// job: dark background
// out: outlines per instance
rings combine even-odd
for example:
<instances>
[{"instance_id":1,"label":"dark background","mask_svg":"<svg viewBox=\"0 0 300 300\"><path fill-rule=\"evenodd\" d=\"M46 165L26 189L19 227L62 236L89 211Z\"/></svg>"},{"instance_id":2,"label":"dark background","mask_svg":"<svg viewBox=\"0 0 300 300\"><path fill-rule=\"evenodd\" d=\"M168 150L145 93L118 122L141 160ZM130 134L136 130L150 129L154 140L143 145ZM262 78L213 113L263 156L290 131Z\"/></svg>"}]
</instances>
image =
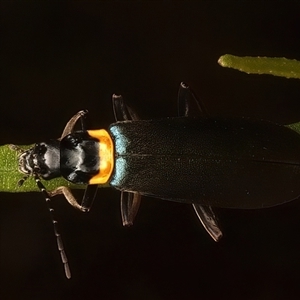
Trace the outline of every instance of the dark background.
<instances>
[{"instance_id":1,"label":"dark background","mask_svg":"<svg viewBox=\"0 0 300 300\"><path fill-rule=\"evenodd\" d=\"M243 2L164 2L111 3L71 2L60 4L53 2L1 2L0 7L0 96L1 102L0 143L28 144L60 135L67 120L80 109L89 108L90 128L105 128L114 121L110 99L113 93L121 93L144 118L175 116L177 91L180 81L186 81L206 105L212 115L264 118L279 123L292 123L300 120L299 80L245 74L217 65L218 57L225 54L286 57L300 60L300 5L298 1L277 3L259 1ZM121 226L118 191L104 189L99 191L92 210L87 216L70 207L61 196L53 200L73 276L70 281L65 278L56 245L52 226L43 196L39 193L17 194L1 194L0 205L0 299L251 299L300 299L300 244L299 240L300 218L300 201L269 209L252 211L217 209L225 236L219 244L214 243L203 230L190 206L145 197L133 228L127 229Z\"/></svg>"}]
</instances>

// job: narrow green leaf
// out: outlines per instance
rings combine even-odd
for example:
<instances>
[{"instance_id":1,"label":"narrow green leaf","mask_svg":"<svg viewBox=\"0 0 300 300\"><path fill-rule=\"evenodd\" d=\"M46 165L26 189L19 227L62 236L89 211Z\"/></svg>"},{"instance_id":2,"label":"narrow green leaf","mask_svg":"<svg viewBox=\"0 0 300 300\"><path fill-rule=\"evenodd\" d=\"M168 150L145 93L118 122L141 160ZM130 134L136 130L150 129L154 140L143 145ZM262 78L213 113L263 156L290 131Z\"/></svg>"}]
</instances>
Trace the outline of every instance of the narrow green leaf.
<instances>
[{"instance_id":1,"label":"narrow green leaf","mask_svg":"<svg viewBox=\"0 0 300 300\"><path fill-rule=\"evenodd\" d=\"M296 122L298 123L288 124L290 125L285 125L285 127L287 127L293 130L299 134L300 134L300 122Z\"/></svg>"},{"instance_id":2,"label":"narrow green leaf","mask_svg":"<svg viewBox=\"0 0 300 300\"><path fill-rule=\"evenodd\" d=\"M271 75L284 77L289 78L295 78L300 79L300 61L293 59L280 58L258 57L252 57L248 56L242 57L226 54L219 58L218 62L221 66L226 67L233 68L246 73L251 74L267 74Z\"/></svg>"}]
</instances>

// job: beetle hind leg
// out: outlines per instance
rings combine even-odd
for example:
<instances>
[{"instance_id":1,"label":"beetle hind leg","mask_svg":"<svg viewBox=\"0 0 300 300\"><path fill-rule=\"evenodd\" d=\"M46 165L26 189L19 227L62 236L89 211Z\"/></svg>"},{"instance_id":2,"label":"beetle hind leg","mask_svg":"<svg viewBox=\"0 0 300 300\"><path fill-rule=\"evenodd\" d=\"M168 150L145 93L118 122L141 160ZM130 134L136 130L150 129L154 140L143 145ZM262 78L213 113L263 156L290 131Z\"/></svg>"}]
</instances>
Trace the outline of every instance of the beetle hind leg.
<instances>
[{"instance_id":1,"label":"beetle hind leg","mask_svg":"<svg viewBox=\"0 0 300 300\"><path fill-rule=\"evenodd\" d=\"M223 236L222 232L219 227L217 218L214 213L211 207L209 206L204 206L197 204L192 204L195 211L200 221L207 232L215 242L218 242L221 238Z\"/></svg>"}]
</instances>

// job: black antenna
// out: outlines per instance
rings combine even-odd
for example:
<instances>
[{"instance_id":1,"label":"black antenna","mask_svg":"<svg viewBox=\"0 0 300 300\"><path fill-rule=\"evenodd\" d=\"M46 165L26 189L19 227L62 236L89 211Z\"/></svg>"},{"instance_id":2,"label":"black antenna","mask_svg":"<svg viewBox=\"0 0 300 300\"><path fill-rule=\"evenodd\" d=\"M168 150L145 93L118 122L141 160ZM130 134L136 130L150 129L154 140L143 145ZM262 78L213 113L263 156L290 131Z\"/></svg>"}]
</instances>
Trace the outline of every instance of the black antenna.
<instances>
[{"instance_id":1,"label":"black antenna","mask_svg":"<svg viewBox=\"0 0 300 300\"><path fill-rule=\"evenodd\" d=\"M61 259L64 266L65 274L68 279L72 278L71 277L71 272L69 266L67 257L65 253L61 235L58 228L58 223L55 216L54 209L52 206L50 196L47 191L45 187L40 180L37 174L33 173L34 178L38 187L43 194L44 194L46 202L47 203L53 225L54 231L56 237L58 249L60 253Z\"/></svg>"}]
</instances>

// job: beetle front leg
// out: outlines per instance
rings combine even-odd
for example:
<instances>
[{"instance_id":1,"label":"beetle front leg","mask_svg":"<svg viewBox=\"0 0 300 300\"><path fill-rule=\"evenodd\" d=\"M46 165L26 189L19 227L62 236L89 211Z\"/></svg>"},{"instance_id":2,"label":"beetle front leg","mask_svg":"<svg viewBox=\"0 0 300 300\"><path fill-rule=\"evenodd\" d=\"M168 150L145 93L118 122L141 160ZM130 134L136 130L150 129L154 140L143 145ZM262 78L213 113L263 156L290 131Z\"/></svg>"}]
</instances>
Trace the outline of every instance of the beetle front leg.
<instances>
[{"instance_id":1,"label":"beetle front leg","mask_svg":"<svg viewBox=\"0 0 300 300\"><path fill-rule=\"evenodd\" d=\"M48 192L49 196L52 197L57 196L55 195L63 194L65 198L68 202L70 205L79 210L83 212L84 212L88 211L82 207L83 206L79 205L76 199L72 193L72 192L69 188L64 186L61 186L52 191Z\"/></svg>"},{"instance_id":2,"label":"beetle front leg","mask_svg":"<svg viewBox=\"0 0 300 300\"><path fill-rule=\"evenodd\" d=\"M82 110L77 113L69 120L64 129L60 139L61 139L72 132L75 126L75 125L80 118L81 121L81 126L83 131L87 130L86 129L85 123L84 120L84 116L89 112L86 110Z\"/></svg>"},{"instance_id":3,"label":"beetle front leg","mask_svg":"<svg viewBox=\"0 0 300 300\"><path fill-rule=\"evenodd\" d=\"M88 185L85 191L82 201L81 205L79 205L70 188L63 186L61 186L52 191L48 192L49 196L52 197L61 194L63 194L68 203L75 208L83 212L87 212L89 211L91 207L97 192L98 186L99 185Z\"/></svg>"}]
</instances>

